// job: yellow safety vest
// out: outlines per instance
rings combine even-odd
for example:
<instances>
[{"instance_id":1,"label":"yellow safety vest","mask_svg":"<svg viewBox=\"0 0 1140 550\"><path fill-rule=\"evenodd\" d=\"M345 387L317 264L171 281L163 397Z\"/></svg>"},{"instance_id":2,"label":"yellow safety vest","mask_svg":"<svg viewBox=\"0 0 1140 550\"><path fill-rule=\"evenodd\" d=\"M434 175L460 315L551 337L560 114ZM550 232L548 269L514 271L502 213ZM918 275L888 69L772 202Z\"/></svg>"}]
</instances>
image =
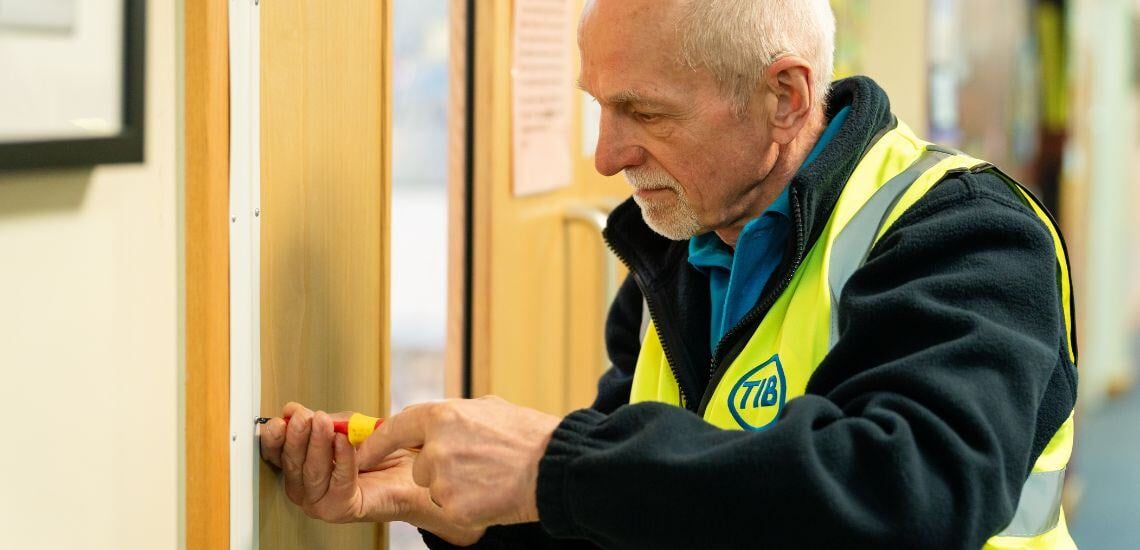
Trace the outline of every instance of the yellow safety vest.
<instances>
[{"instance_id":1,"label":"yellow safety vest","mask_svg":"<svg viewBox=\"0 0 1140 550\"><path fill-rule=\"evenodd\" d=\"M902 122L879 139L855 168L835 206L822 235L807 254L792 279L718 383L704 413L704 420L723 429L762 430L774 423L785 402L803 394L809 378L837 340L838 299L851 273L860 267L878 238L911 206L950 172L989 167L985 162L941 149L919 139ZM1050 440L1025 483L1014 519L1001 533L988 541L984 549L1063 549L1076 548L1068 532L1060 502L1063 477L1073 447L1073 418L1071 414ZM648 323L633 379L630 403L655 401L684 407L680 389L666 358L654 324ZM1059 278L1067 333L1069 358L1073 363L1071 294L1068 263L1060 235L1051 218L1026 190L1011 180L1006 180L1051 231L1061 274Z\"/></svg>"}]
</instances>

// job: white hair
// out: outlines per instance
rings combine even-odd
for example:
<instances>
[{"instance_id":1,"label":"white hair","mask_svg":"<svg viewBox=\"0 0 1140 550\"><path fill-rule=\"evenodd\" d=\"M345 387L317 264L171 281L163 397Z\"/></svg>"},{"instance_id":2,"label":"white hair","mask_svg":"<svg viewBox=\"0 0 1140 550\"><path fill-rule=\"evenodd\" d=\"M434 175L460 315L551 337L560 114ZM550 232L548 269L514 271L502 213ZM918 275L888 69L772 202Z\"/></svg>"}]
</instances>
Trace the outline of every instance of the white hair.
<instances>
[{"instance_id":1,"label":"white hair","mask_svg":"<svg viewBox=\"0 0 1140 550\"><path fill-rule=\"evenodd\" d=\"M827 0L687 0L678 27L680 42L680 62L688 67L709 69L725 94L735 99L742 112L767 69L776 60L793 55L805 59L812 67L811 93L817 107L825 104L834 68L835 17Z\"/></svg>"}]
</instances>

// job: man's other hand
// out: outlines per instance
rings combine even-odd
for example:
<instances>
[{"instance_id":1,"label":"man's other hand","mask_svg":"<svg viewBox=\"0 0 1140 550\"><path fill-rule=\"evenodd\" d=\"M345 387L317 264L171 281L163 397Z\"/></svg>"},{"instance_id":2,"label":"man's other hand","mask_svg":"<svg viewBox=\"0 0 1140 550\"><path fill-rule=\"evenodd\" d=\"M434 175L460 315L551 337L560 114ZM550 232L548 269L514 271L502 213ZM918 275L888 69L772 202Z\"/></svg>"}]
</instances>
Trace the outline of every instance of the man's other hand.
<instances>
[{"instance_id":1,"label":"man's other hand","mask_svg":"<svg viewBox=\"0 0 1140 550\"><path fill-rule=\"evenodd\" d=\"M454 544L465 545L475 543L482 535L482 529L461 529L445 522L438 508L430 501L426 490L416 485L411 478L415 452L398 449L376 461L366 472L358 470L357 452L349 443L345 435L334 433L333 420L347 420L351 413L328 414L321 411L314 412L296 403L289 403L284 407L283 416L291 418L287 424L283 418L272 418L261 428L261 455L267 461L282 470L286 496L310 517L333 523L407 521L430 531Z\"/></svg>"},{"instance_id":2,"label":"man's other hand","mask_svg":"<svg viewBox=\"0 0 1140 550\"><path fill-rule=\"evenodd\" d=\"M471 400L451 400L411 406L386 420L374 434L359 447L359 458L361 466L368 468L381 463L392 453L401 448L423 447L414 460L412 476L417 485L424 487L449 523L472 529L482 529L492 525L532 522L539 520L536 499L538 464L561 418L509 403L496 396Z\"/></svg>"}]
</instances>

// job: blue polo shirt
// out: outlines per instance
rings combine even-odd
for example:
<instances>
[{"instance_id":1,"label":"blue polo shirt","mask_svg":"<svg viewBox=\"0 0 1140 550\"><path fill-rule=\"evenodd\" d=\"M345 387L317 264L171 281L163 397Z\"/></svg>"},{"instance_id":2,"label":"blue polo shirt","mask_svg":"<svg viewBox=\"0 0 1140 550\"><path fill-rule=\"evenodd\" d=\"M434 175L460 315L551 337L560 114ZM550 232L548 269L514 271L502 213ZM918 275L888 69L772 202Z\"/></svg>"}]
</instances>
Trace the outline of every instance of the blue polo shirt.
<instances>
[{"instance_id":1,"label":"blue polo shirt","mask_svg":"<svg viewBox=\"0 0 1140 550\"><path fill-rule=\"evenodd\" d=\"M710 343L713 353L726 331L738 324L758 300L763 289L782 260L792 222L789 192L786 188L763 213L744 227L739 237L735 251L723 242L714 231L691 238L689 245L689 263L708 277L711 302ZM849 113L849 108L845 107L835 115L801 167L806 166L816 159L841 128Z\"/></svg>"}]
</instances>

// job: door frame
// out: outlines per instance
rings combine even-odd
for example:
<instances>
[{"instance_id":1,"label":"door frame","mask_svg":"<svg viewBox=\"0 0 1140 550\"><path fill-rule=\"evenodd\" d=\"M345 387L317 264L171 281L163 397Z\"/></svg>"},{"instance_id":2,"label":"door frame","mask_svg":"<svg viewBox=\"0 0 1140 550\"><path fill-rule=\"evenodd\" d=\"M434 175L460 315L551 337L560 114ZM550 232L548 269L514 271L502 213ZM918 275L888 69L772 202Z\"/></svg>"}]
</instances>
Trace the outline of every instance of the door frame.
<instances>
[{"instance_id":1,"label":"door frame","mask_svg":"<svg viewBox=\"0 0 1140 550\"><path fill-rule=\"evenodd\" d=\"M185 66L184 95L185 131L185 273L186 295L185 493L186 548L190 550L214 550L230 546L229 466L230 378L230 116L229 9L227 0L187 0L183 5ZM456 259L448 273L448 316L445 385L447 397L471 397L471 289L473 133L473 102L474 0L450 0L452 26L451 63L451 96L449 101L451 153L449 157L449 256ZM389 15L387 32L391 36L391 19ZM390 150L385 159L390 165Z\"/></svg>"},{"instance_id":2,"label":"door frame","mask_svg":"<svg viewBox=\"0 0 1140 550\"><path fill-rule=\"evenodd\" d=\"M185 142L186 374L185 420L186 546L187 550L212 550L229 546L229 356L230 352L229 263L229 75L228 4L226 0L189 0L184 3L185 76L184 83Z\"/></svg>"},{"instance_id":3,"label":"door frame","mask_svg":"<svg viewBox=\"0 0 1140 550\"><path fill-rule=\"evenodd\" d=\"M447 205L448 209L448 258L454 260L448 262L447 285L447 320L446 324L444 394L448 398L472 398L472 292L473 270L472 262L474 246L472 225L474 217L474 192L473 188L475 113L474 67L476 0L449 0L450 45L449 62Z\"/></svg>"}]
</instances>

